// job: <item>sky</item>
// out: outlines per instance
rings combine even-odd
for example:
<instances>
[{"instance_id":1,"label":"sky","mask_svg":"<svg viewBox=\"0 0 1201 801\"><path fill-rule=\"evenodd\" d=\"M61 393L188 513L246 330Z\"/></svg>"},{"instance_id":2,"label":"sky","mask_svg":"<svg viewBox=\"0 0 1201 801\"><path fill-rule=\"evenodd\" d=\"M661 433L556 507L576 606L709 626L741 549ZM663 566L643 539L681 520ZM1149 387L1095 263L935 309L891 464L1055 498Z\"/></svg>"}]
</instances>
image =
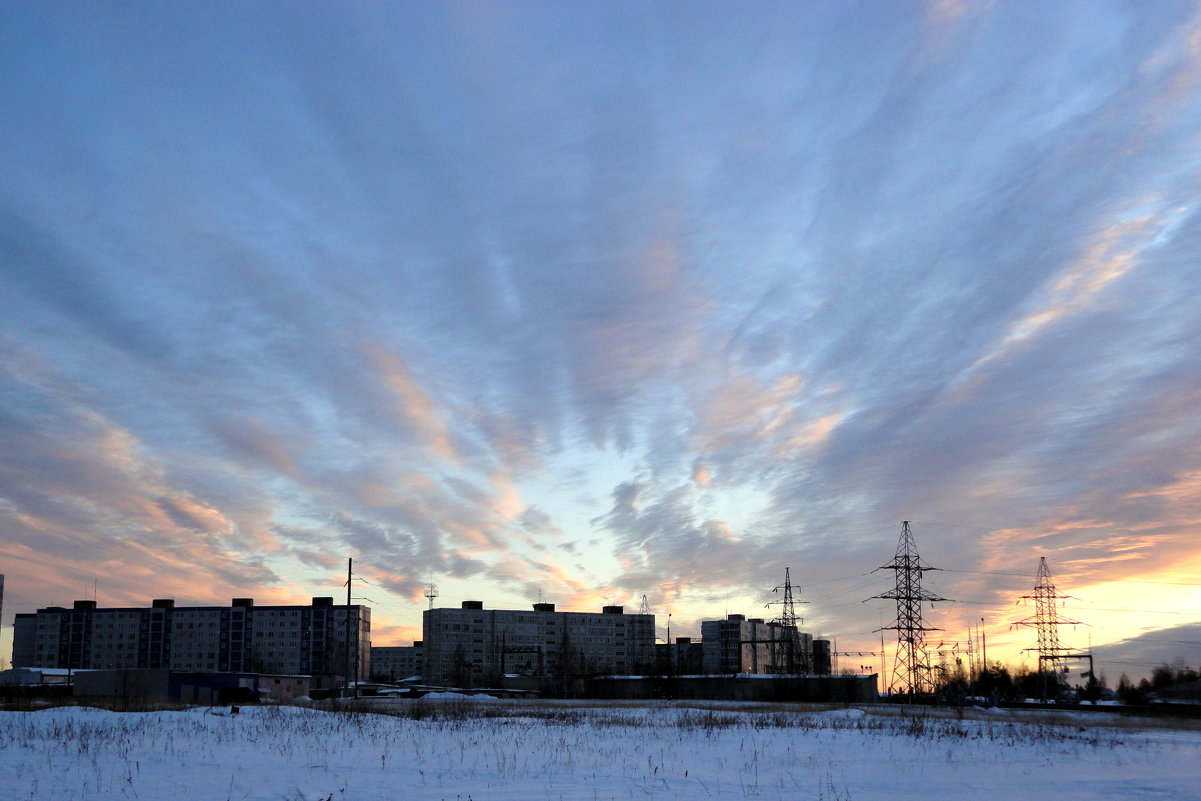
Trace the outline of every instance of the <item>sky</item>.
<instances>
[{"instance_id":1,"label":"sky","mask_svg":"<svg viewBox=\"0 0 1201 801\"><path fill-rule=\"evenodd\" d=\"M993 661L1031 659L1030 595L1041 556L1064 596L1064 644L1095 651L1110 682L1167 660L1201 665L1201 4L1194 2L852 2L40 3L0 4L0 572L7 575L1 653L10 655L12 614L93 597L103 606L143 605L160 596L185 604L306 603L314 595L344 596L347 559L354 558L354 598L373 607L374 645L418 640L427 586L437 585L436 605L523 608L540 600L583 611L647 603L663 636L699 635L699 621L736 613L772 619L788 567L805 629L847 652L874 651L896 613L889 569L903 521L910 520L930 591L952 600L925 610L932 642L962 642L979 625ZM842 665L878 665L879 657L848 656Z\"/></svg>"}]
</instances>

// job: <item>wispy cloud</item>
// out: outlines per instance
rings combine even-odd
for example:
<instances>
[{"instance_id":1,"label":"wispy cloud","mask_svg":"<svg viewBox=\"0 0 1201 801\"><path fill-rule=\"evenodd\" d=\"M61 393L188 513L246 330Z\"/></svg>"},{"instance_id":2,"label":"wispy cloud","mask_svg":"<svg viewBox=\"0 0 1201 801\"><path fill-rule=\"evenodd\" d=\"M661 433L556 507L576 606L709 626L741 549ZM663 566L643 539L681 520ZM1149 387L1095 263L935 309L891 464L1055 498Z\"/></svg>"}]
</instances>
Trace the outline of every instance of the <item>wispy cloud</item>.
<instances>
[{"instance_id":1,"label":"wispy cloud","mask_svg":"<svg viewBox=\"0 0 1201 801\"><path fill-rule=\"evenodd\" d=\"M721 610L756 612L789 564L808 596L813 624L867 648L882 615L869 572L892 554L899 520L912 519L930 562L976 572L939 575L940 591L965 603L938 612L950 631L986 615L1002 648L1021 644L1000 622L1044 554L1068 582L1087 589L1198 573L1201 359L1197 356L1201 177L1201 18L1195 4L986 4L936 1L882 13L870 3L697 9L678 5L371 5L282 16L267 10L3 7L0 114L0 570L8 575L6 612L68 601L94 581L107 601L136 604L161 594L214 602L240 594L300 600L338 585L348 555L375 586L378 632L413 638L427 583L497 604L527 604L541 592L564 606L649 601L683 627ZM1097 613L1107 643L1137 634L1138 621Z\"/></svg>"}]
</instances>

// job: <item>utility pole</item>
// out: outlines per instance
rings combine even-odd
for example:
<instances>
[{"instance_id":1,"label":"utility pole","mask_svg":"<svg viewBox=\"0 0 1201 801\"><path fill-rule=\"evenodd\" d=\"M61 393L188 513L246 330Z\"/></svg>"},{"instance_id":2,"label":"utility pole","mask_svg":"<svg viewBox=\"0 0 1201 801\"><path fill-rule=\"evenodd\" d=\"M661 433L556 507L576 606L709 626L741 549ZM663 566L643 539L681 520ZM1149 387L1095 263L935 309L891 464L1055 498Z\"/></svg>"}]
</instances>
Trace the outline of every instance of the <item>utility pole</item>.
<instances>
[{"instance_id":1,"label":"utility pole","mask_svg":"<svg viewBox=\"0 0 1201 801\"><path fill-rule=\"evenodd\" d=\"M347 650L345 667L346 683L348 691L353 681L354 692L353 696L356 700L359 696L360 650L364 623L361 613L361 607L354 607L352 616L353 594L353 583L355 579L353 572L353 558L348 558L346 589L346 628L345 633ZM372 601L371 599L360 596L360 600ZM358 579L367 583L364 579Z\"/></svg>"},{"instance_id":2,"label":"utility pole","mask_svg":"<svg viewBox=\"0 0 1201 801\"><path fill-rule=\"evenodd\" d=\"M889 687L890 692L903 692L911 696L932 691L931 669L925 639L925 632L940 630L925 624L922 612L922 604L949 600L921 588L922 573L936 569L921 561L908 521L904 521L893 561L876 569L887 569L895 571L895 588L873 598L896 600L898 616L891 625L881 628L898 631L898 643L892 678Z\"/></svg>"},{"instance_id":3,"label":"utility pole","mask_svg":"<svg viewBox=\"0 0 1201 801\"><path fill-rule=\"evenodd\" d=\"M348 686L353 672L354 678L354 692L356 698L358 693L357 678L357 644L352 625L351 612L353 571L352 573L353 559L348 557L348 569L346 585L347 590L346 605L346 636L347 648L345 672Z\"/></svg>"},{"instance_id":4,"label":"utility pole","mask_svg":"<svg viewBox=\"0 0 1201 801\"><path fill-rule=\"evenodd\" d=\"M982 616L980 634L982 649L982 656L985 668L986 670L988 666L987 655L987 649L986 634L983 628L985 620Z\"/></svg>"},{"instance_id":5,"label":"utility pole","mask_svg":"<svg viewBox=\"0 0 1201 801\"><path fill-rule=\"evenodd\" d=\"M977 658L975 650L974 635L971 627L969 625L967 642L968 672L968 679L969 683L974 682L977 676Z\"/></svg>"}]
</instances>

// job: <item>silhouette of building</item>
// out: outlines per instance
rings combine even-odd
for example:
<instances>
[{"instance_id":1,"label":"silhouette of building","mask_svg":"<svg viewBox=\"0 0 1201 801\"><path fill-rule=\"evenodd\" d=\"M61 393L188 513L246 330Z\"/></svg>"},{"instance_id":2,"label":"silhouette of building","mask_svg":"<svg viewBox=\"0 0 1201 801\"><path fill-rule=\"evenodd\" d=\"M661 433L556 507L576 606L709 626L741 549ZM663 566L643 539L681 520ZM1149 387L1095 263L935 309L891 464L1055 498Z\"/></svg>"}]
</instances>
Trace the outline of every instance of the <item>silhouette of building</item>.
<instances>
[{"instance_id":1,"label":"silhouette of building","mask_svg":"<svg viewBox=\"0 0 1201 801\"><path fill-rule=\"evenodd\" d=\"M798 631L794 628L756 618L748 619L742 614L729 614L725 620L702 621L703 673L708 674L804 674L811 672L813 645L812 636Z\"/></svg>"},{"instance_id":2,"label":"silhouette of building","mask_svg":"<svg viewBox=\"0 0 1201 801\"><path fill-rule=\"evenodd\" d=\"M370 607L335 605L331 597L314 597L308 606L255 606L252 598L235 598L229 607L176 607L172 599L156 599L149 608L97 608L95 601L75 601L72 608L48 607L15 616L13 664L17 667L88 669L156 668L178 670L350 676L357 674L365 678L370 672Z\"/></svg>"},{"instance_id":3,"label":"silhouette of building","mask_svg":"<svg viewBox=\"0 0 1201 801\"><path fill-rule=\"evenodd\" d=\"M626 614L622 606L604 606L601 613L557 612L551 603L535 603L532 610L485 610L479 601L463 601L461 608L436 608L423 612L423 637L425 656L425 681L429 684L464 687L499 686L505 677L525 677L550 693L563 687L565 682L594 675L650 672L654 665L654 616L649 614Z\"/></svg>"},{"instance_id":4,"label":"silhouette of building","mask_svg":"<svg viewBox=\"0 0 1201 801\"><path fill-rule=\"evenodd\" d=\"M700 674L704 672L703 647L701 641L694 641L690 636L680 636L670 643L656 643L655 648L656 657L655 672L660 675L681 675Z\"/></svg>"}]
</instances>

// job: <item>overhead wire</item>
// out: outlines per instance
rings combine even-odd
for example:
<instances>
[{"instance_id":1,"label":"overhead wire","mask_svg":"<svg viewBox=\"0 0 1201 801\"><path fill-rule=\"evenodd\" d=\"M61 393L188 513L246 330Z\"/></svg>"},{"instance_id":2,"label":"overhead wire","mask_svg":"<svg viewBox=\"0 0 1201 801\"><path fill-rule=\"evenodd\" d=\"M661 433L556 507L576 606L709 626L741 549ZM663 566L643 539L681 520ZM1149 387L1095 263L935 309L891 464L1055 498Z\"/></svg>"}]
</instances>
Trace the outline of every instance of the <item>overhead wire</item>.
<instances>
[{"instance_id":1,"label":"overhead wire","mask_svg":"<svg viewBox=\"0 0 1201 801\"><path fill-rule=\"evenodd\" d=\"M1108 583L1130 583L1174 586L1201 587L1201 583L1124 579L1102 579ZM945 572L949 572L982 575L988 575L1007 576L1023 578L1033 578L1029 574L1003 571L981 571L951 568L937 568Z\"/></svg>"}]
</instances>

